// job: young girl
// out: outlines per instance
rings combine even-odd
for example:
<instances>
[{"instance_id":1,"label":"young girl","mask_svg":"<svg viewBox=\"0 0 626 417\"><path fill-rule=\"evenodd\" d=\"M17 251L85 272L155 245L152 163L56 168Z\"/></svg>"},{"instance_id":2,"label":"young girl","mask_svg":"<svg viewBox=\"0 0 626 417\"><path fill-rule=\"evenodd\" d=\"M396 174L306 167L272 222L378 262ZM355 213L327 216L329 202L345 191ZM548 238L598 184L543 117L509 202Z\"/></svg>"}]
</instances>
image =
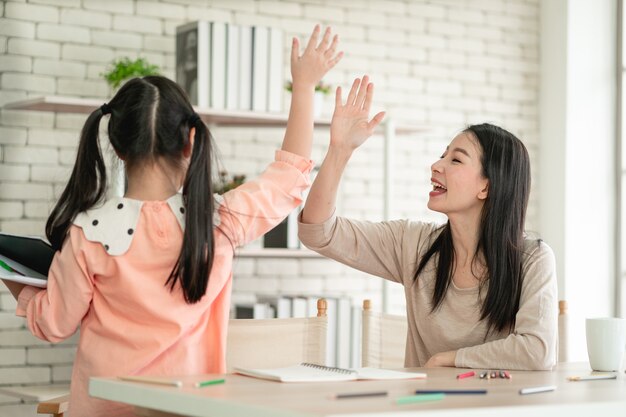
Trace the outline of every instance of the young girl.
<instances>
[{"instance_id":1,"label":"young girl","mask_svg":"<svg viewBox=\"0 0 626 417\"><path fill-rule=\"evenodd\" d=\"M88 118L82 131L76 164L68 184L47 222L46 234L57 252L50 268L47 290L5 282L18 300L17 314L26 317L28 327L37 337L56 343L72 335L80 324L81 329L71 382L70 411L72 416L131 415L131 409L88 397L88 384L90 376L149 375L175 375L225 372L225 347L232 281L233 250L270 230L301 202L301 194L309 185L308 175L313 165L309 159L313 132L313 99L315 86L343 55L336 52L338 39L327 29L318 46L320 30L317 25L303 54L299 57L299 43L294 37L291 55L293 98L282 148L276 152L276 160L257 178L218 198L213 196L211 182L213 167L210 133L179 86L162 76L133 79L123 86L111 101L93 112ZM125 196L102 202L106 187L104 162L97 142L101 118L109 115L108 136L115 151L124 162L128 181Z\"/></svg>"},{"instance_id":2,"label":"young girl","mask_svg":"<svg viewBox=\"0 0 626 417\"><path fill-rule=\"evenodd\" d=\"M543 241L525 238L524 225L530 187L530 169L528 153L520 140L501 128L486 124L470 126L454 138L439 160L432 165L432 190L429 196L428 208L448 215L448 222L443 225L409 221L370 222L349 220L334 215L336 193L342 173L353 151L367 139L378 120L367 121L372 89L354 84L346 105L342 105L339 90L331 130L330 147L312 188L301 216L299 235L304 244L319 253L366 272L401 284L405 287L408 327L405 366L451 366L472 368L546 370L555 365L557 357L557 293L554 255Z\"/></svg>"}]
</instances>

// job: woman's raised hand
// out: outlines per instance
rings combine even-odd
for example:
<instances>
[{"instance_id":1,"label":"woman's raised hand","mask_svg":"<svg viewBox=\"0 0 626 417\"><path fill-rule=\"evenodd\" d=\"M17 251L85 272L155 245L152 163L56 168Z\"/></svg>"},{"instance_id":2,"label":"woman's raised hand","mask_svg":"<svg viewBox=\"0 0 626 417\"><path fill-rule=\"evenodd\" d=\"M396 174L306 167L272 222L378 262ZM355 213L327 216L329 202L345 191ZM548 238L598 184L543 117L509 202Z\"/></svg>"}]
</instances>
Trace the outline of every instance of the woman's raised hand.
<instances>
[{"instance_id":1,"label":"woman's raised hand","mask_svg":"<svg viewBox=\"0 0 626 417\"><path fill-rule=\"evenodd\" d=\"M321 30L319 25L316 25L310 38L302 55L299 54L300 45L297 38L293 38L291 54L291 71L294 88L301 85L307 87L316 86L325 74L338 63L343 56L343 52L335 52L338 45L338 35L332 36L330 27L326 28L320 42L319 39Z\"/></svg>"},{"instance_id":2,"label":"woman's raised hand","mask_svg":"<svg viewBox=\"0 0 626 417\"><path fill-rule=\"evenodd\" d=\"M385 112L379 112L369 121L369 113L374 90L374 85L370 83L367 74L361 79L355 79L349 93L345 104L343 104L341 87L337 87L336 94L335 110L332 119L330 133L330 145L351 152L364 143L367 138L372 135L374 130L384 118Z\"/></svg>"}]
</instances>

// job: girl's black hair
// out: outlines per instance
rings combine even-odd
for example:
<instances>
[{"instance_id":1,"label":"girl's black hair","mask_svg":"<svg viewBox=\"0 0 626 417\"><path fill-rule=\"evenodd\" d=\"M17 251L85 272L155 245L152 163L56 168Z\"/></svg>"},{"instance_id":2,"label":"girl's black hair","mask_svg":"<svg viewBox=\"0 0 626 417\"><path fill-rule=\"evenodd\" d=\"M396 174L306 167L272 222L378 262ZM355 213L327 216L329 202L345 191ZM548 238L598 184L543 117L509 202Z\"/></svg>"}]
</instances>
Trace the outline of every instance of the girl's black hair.
<instances>
[{"instance_id":1,"label":"girl's black hair","mask_svg":"<svg viewBox=\"0 0 626 417\"><path fill-rule=\"evenodd\" d=\"M213 217L214 207L212 180L213 153L211 133L195 113L185 93L175 82L159 75L129 80L103 109L111 114L108 126L108 136L115 151L124 161L128 172L145 162L164 160L173 167L179 167L182 160L183 147L188 144L191 127L195 129L193 148L183 187L183 204L185 208L185 228L182 247L177 261L165 283L172 291L179 281L186 302L191 304L200 300L205 293L214 257ZM102 107L90 114L82 130L75 166L66 187L48 219L46 226L46 234L54 249L60 250L76 215L93 207L103 198L107 185L105 166L99 144L99 125L104 113Z\"/></svg>"},{"instance_id":2,"label":"girl's black hair","mask_svg":"<svg viewBox=\"0 0 626 417\"><path fill-rule=\"evenodd\" d=\"M476 139L482 151L481 159L483 176L489 180L488 193L481 215L478 243L472 266L478 254L483 254L486 265L486 273L481 283L481 293L485 286L488 287L481 309L481 320L488 319L488 332L492 329L498 331L514 328L515 318L519 306L522 284L522 266L524 246L524 227L531 182L530 167L528 152L522 142L510 132L490 124L470 125L465 131ZM451 283L455 266L454 249L449 222L436 231L440 233L420 261L414 277L415 281L433 255L438 254L435 286L432 298L432 311L436 310L441 304Z\"/></svg>"}]
</instances>

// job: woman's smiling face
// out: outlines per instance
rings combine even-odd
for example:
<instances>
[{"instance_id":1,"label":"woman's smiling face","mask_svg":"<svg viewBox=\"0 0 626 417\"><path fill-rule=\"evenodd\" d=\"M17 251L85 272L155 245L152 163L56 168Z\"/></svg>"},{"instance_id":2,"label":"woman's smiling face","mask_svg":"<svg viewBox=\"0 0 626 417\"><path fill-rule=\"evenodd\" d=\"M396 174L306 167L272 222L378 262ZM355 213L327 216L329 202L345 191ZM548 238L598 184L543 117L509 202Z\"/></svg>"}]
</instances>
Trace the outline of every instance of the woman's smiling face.
<instances>
[{"instance_id":1,"label":"woman's smiling face","mask_svg":"<svg viewBox=\"0 0 626 417\"><path fill-rule=\"evenodd\" d=\"M463 132L455 137L439 160L431 166L432 175L431 182L433 189L429 194L428 209L449 215L456 213L470 213L476 210L480 211L488 194L488 179L483 176L483 169L481 160L482 151L478 142L470 132Z\"/></svg>"}]
</instances>

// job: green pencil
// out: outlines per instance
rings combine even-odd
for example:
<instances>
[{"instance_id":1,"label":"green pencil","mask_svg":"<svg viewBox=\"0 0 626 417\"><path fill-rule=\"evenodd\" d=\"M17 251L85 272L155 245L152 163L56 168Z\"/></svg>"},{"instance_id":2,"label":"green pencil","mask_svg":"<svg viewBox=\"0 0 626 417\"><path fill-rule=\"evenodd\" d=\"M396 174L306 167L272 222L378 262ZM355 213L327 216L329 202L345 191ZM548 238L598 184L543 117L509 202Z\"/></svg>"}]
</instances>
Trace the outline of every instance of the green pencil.
<instances>
[{"instance_id":1,"label":"green pencil","mask_svg":"<svg viewBox=\"0 0 626 417\"><path fill-rule=\"evenodd\" d=\"M225 383L225 379L213 379L215 380L210 380L198 382L195 385L196 388L206 387L207 386Z\"/></svg>"},{"instance_id":2,"label":"green pencil","mask_svg":"<svg viewBox=\"0 0 626 417\"><path fill-rule=\"evenodd\" d=\"M404 404L408 404L422 402L440 400L444 398L446 394L440 393L436 393L432 394L423 394L415 395L400 397L396 399L396 404L400 405Z\"/></svg>"}]
</instances>

